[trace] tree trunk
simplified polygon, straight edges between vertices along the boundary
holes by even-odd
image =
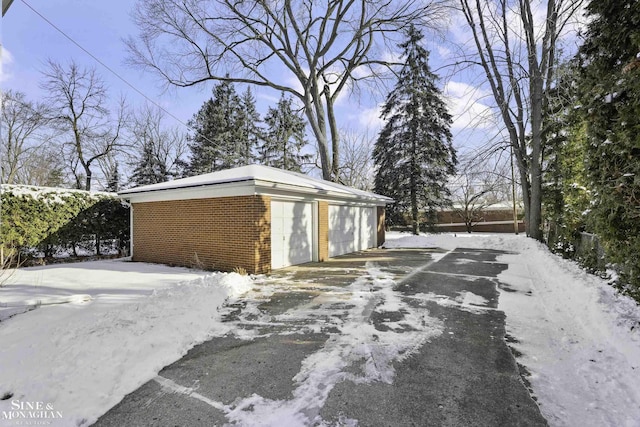
[[[541,207],[542,197],[542,149],[543,139],[542,135],[543,81],[542,76],[539,70],[539,66],[533,58],[535,51],[530,52],[530,69],[532,69],[532,74],[530,78],[531,107],[531,150],[532,148],[530,167],[530,198],[529,231],[528,236],[540,241],[543,240],[541,225],[542,225]],[[533,50],[535,46],[529,48]]]
[[[305,110],[305,114],[308,119],[317,142],[322,172],[323,179],[332,181],[330,161],[328,150],[328,144],[324,114],[324,112],[321,105],[313,104],[309,96],[306,96],[304,100]]]
[[[411,202],[412,224],[412,232],[415,236],[419,234],[418,211],[417,200],[417,196],[415,186],[412,182],[411,189]]]
[[[522,194],[522,198],[525,220],[525,232],[527,236],[530,236],[530,226],[531,222],[530,219],[531,207],[531,203],[529,183],[529,177],[526,171],[520,168],[521,186]]]
[[[85,189],[86,191],[90,191],[91,189],[92,173],[89,167],[85,167],[86,177],[86,184]]]
[[[533,162],[531,170],[531,183],[530,206],[529,222],[530,221],[528,236],[543,242],[541,205],[542,192],[541,181],[541,171],[539,165]]]
[[[330,95],[328,84],[325,88],[325,95],[327,112],[330,132],[331,136],[332,158],[332,162],[330,166],[332,177],[332,181],[338,181],[339,175],[339,133],[334,111],[333,101]]]
[[[412,139],[412,146],[413,150],[411,163],[410,190],[411,207],[412,221],[412,231],[414,235],[419,235],[418,212],[417,189],[416,177],[417,171],[416,172],[417,167],[415,164],[416,151],[416,147],[415,136]]]

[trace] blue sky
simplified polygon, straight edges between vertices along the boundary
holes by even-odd
[[[132,1],[112,0],[108,2],[79,0],[27,0],[30,5],[77,42],[134,86],[182,120],[188,120],[209,96],[211,86],[194,89],[163,91],[159,82],[154,76],[142,73],[125,65],[124,60],[126,53],[122,38],[135,33],[136,29],[128,16]],[[73,59],[82,66],[94,67],[107,83],[110,95],[114,102],[122,92],[132,105],[141,105],[146,100],[71,42],[19,0],[15,0],[2,22],[2,44],[9,54],[9,58],[4,60],[2,83],[3,87],[25,92],[30,99],[38,99],[44,95],[38,86],[41,79],[40,71],[48,58],[64,63]]]
[[[164,92],[160,82],[155,75],[145,74],[124,64],[127,53],[122,39],[137,32],[129,14],[134,4],[132,0],[91,1],[85,0],[25,0],[36,10],[134,86],[185,123],[210,96],[213,83],[208,83],[197,88],[175,88]],[[21,0],[15,0],[2,22],[2,43],[5,50],[3,57],[3,70],[0,79],[3,88],[24,91],[30,100],[37,100],[45,96],[39,87],[41,72],[48,57],[61,63],[74,59],[78,64],[89,67],[94,66],[107,83],[113,102],[123,93],[133,107],[144,104],[145,99],[130,88],[75,45],[34,12]],[[455,119],[453,130],[456,146],[463,147],[480,144],[495,133],[496,126],[490,121],[480,121],[470,126],[470,122],[487,111],[486,100],[487,92],[476,88],[480,81],[472,76],[457,77],[441,80],[450,101],[451,111]],[[379,104],[384,101],[384,94],[377,94],[372,98],[344,99],[338,107],[338,115],[342,120],[341,127],[365,133],[375,139],[380,125],[379,117]],[[426,46],[431,52],[431,64],[433,69],[439,69],[451,52],[441,39],[431,39]],[[264,115],[268,106],[274,105],[280,95],[269,89],[254,89],[260,113]],[[448,34],[450,40],[462,39],[467,36],[459,31]],[[179,124],[170,120],[166,124],[173,125]],[[444,69],[439,73],[444,76],[448,71]]]

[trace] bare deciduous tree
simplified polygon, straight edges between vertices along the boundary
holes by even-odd
[[[115,150],[111,150],[108,154],[97,159],[97,163],[104,181],[99,179],[98,178],[99,186],[102,190],[110,192],[118,192],[121,182],[120,172],[119,168],[121,156],[128,153],[121,153]]]
[[[165,117],[165,113],[160,109],[145,103],[133,116],[131,121],[130,132],[134,140],[134,145],[138,151],[136,155],[149,148],[152,154],[158,162],[164,165],[164,170],[171,176],[175,177],[180,175],[180,168],[188,152],[187,135],[176,127],[168,127],[164,125]],[[139,159],[137,157],[129,163],[136,164]]]
[[[126,112],[124,98],[120,102],[116,119],[112,118],[106,106],[108,98],[106,87],[94,69],[83,69],[73,62],[66,67],[49,59],[47,69],[43,72],[44,80],[41,87],[48,92],[48,99],[52,113],[50,117],[54,125],[63,135],[62,145],[67,164],[76,181],[76,186],[87,190],[91,189],[94,162],[119,148],[120,134],[124,124]],[[83,173],[85,182],[80,182]]]
[[[292,95],[301,101],[317,143],[323,177],[329,180],[337,179],[339,172],[339,131],[334,110],[335,101],[345,90],[353,89],[357,81],[378,76],[391,65],[388,45],[395,47],[395,37],[412,22],[416,26],[436,24],[442,17],[447,0],[400,0],[388,1],[366,0],[334,0],[327,2],[307,0],[273,2],[264,0],[247,2],[230,0],[205,1],[193,0],[149,0],[139,1],[133,17],[140,30],[138,39],[128,38],[127,44],[131,53],[131,63],[156,71],[169,85],[192,86],[208,81],[231,81],[269,87]]]
[[[33,184],[29,182],[25,182],[25,178],[32,173],[28,169],[33,166],[33,156],[38,155],[46,140],[43,133],[48,122],[48,109],[45,104],[29,102],[24,93],[9,90],[2,95],[1,106],[0,139],[1,182],[11,184]]]
[[[493,204],[512,201],[512,186],[510,166],[508,151],[500,150],[499,154],[473,151],[464,154],[458,174],[451,182],[450,186],[452,194],[453,211],[465,224],[468,232],[472,231],[473,226],[484,219],[486,209]]]
[[[342,131],[340,139],[340,166],[338,172],[338,180],[341,184],[367,191],[372,191],[374,183],[374,168],[372,156],[373,144],[368,135],[352,131]]]
[[[64,165],[60,158],[59,147],[55,146],[48,146],[46,144],[37,150],[32,151],[29,155],[27,161],[29,166],[22,169],[19,174],[19,183],[27,185],[54,187],[65,186]]]
[[[503,121],[519,168],[526,222],[526,232],[529,236],[542,241],[541,217],[542,183],[542,156],[545,138],[543,126],[543,120],[548,104],[548,97],[555,77],[560,37],[582,4],[584,0],[547,0],[536,4],[546,5],[545,10],[534,10],[531,0],[460,0],[460,6],[472,34],[477,63],[482,67]],[[542,20],[534,22],[534,16],[543,16]]]
[[[472,181],[470,181],[468,176],[461,176],[455,197],[456,199],[453,206],[453,211],[462,221],[465,224],[467,232],[470,233],[475,225],[484,219],[484,211],[489,204],[484,196],[491,190],[481,187],[477,190]]]

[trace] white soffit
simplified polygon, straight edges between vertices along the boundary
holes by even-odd
[[[132,193],[128,194],[122,192],[118,193],[121,198],[130,200],[132,203],[136,203],[198,199],[255,195],[254,185],[252,181],[244,181],[212,186],[202,186],[192,187],[172,188],[150,191]]]

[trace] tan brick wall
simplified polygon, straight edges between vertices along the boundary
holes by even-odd
[[[319,201],[318,204],[318,260],[322,262],[322,261],[326,261],[329,257],[329,233],[328,202]]]
[[[386,238],[385,233],[385,206],[378,206],[377,209],[377,246],[381,246],[385,241]]]
[[[264,273],[269,271],[271,266],[270,231],[270,196],[240,196],[230,197],[139,203],[133,204],[133,261],[153,262],[192,267],[200,267],[211,270],[230,271],[237,267],[245,268],[249,273]]]
[[[514,226],[513,222],[506,221],[501,223],[489,222],[482,222],[475,224],[472,228],[472,232],[495,233],[514,233]],[[466,233],[467,229],[464,224],[454,225],[443,224],[436,226],[436,230],[440,232],[447,232]],[[520,220],[518,223],[518,232],[525,233],[525,222]]]
[[[513,220],[513,211],[509,209],[501,210],[494,210],[486,209],[482,211],[481,216],[485,222],[504,221]],[[447,210],[437,212],[437,224],[442,224],[459,223],[464,222],[462,218],[457,212]],[[518,212],[519,219],[523,216],[521,212]]]

